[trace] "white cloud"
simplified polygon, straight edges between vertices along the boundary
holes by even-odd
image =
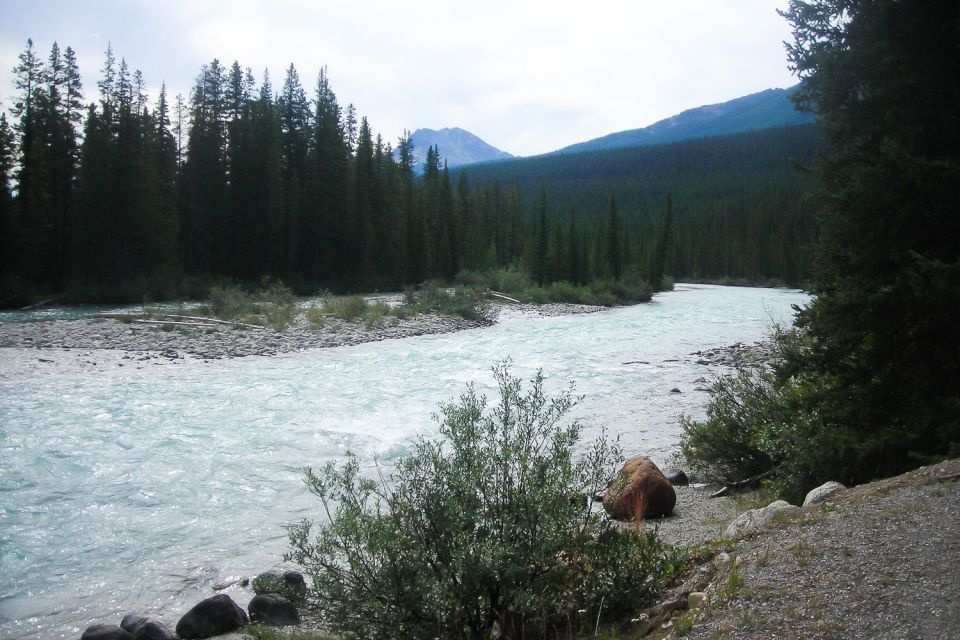
[[[55,21],[46,20],[53,12],[16,0],[18,10],[18,18],[0,27],[0,53],[12,68],[29,25],[44,25],[46,35],[67,44],[76,41],[88,89],[95,89],[105,39],[155,86],[165,79],[172,94],[188,91],[200,65],[215,57],[228,65],[235,59],[261,77],[263,68],[269,66],[275,90],[281,87],[286,68],[293,61],[309,94],[319,70],[325,64],[341,103],[353,102],[391,142],[406,128],[460,126],[513,153],[530,155],[615,131],[643,126],[687,108],[728,99],[773,86],[793,84],[786,69],[781,41],[789,36],[786,23],[774,11],[787,0],[677,0],[671,3],[619,0],[595,2],[486,0],[397,2],[392,0],[342,2],[275,0],[268,3],[245,0],[172,1],[146,7],[117,2],[101,1],[93,17],[85,4],[64,2]],[[73,21],[62,13],[87,14]]]

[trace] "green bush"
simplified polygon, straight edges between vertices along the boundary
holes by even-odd
[[[331,298],[324,303],[323,311],[336,317],[345,320],[352,320],[363,317],[367,310],[367,302],[360,296]]]
[[[437,440],[420,439],[410,457],[400,460],[388,479],[369,480],[361,475],[359,461],[351,455],[344,465],[329,464],[317,473],[307,470],[306,484],[320,499],[327,523],[314,528],[308,521],[290,531],[292,551],[287,555],[313,577],[309,605],[332,632],[348,637],[430,639],[437,638],[548,637],[591,629],[599,614],[611,616],[641,608],[681,566],[680,556],[662,546],[654,535],[623,531],[587,504],[585,497],[601,489],[623,457],[618,445],[601,437],[577,457],[581,425],[560,423],[574,402],[570,390],[548,399],[539,372],[527,389],[509,374],[507,362],[494,369],[500,403],[491,409],[471,385],[457,402],[441,405]]]
[[[402,314],[411,314],[431,312],[472,320],[484,320],[488,318],[489,306],[483,290],[458,286],[451,291],[438,282],[427,282],[417,289],[408,289],[404,295],[404,304],[396,311]]]
[[[878,445],[877,439],[859,434],[849,425],[831,420],[830,404],[837,395],[827,376],[817,375],[792,367],[791,362],[811,349],[811,342],[797,331],[778,330],[773,339],[773,361],[761,367],[740,371],[737,375],[720,378],[711,388],[706,420],[698,421],[682,417],[681,452],[694,472],[705,480],[727,483],[752,477],[767,471],[775,472],[767,482],[776,494],[790,500],[801,500],[808,490],[830,479],[849,484],[870,477],[869,461]],[[843,402],[856,402],[850,393],[844,396]]]

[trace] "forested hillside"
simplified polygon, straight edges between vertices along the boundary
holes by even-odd
[[[284,282],[301,292],[394,289],[435,278],[451,282],[460,271],[510,268],[525,271],[540,284],[564,280],[579,284],[628,276],[660,286],[661,276],[801,282],[809,271],[804,249],[816,232],[803,198],[804,178],[789,166],[792,156],[809,162],[819,143],[813,128],[793,128],[644,149],[628,149],[492,165],[453,176],[435,147],[429,148],[418,177],[409,133],[392,148],[351,105],[341,108],[325,70],[318,75],[310,97],[292,64],[277,91],[266,71],[259,80],[237,62],[228,67],[215,60],[202,67],[190,96],[147,95],[143,76],[107,50],[96,101],[85,105],[75,53],[54,44],[45,62],[29,41],[15,69],[16,92],[11,121],[0,119],[0,304],[11,306],[54,293],[67,300],[162,298],[202,293],[212,282]]]
[[[769,89],[718,104],[707,105],[687,110],[643,128],[612,133],[595,139],[567,146],[555,153],[570,153],[646,145],[662,144],[704,137],[726,135],[783,126],[813,123],[812,114],[797,110],[791,98],[798,90],[797,86],[786,89]]]
[[[738,279],[749,281],[777,280],[794,284],[802,283],[810,274],[810,249],[818,233],[812,207],[804,195],[811,183],[797,165],[809,164],[824,144],[816,126],[811,124],[647,147],[638,147],[531,158],[509,162],[472,166],[467,171],[472,184],[516,184],[525,200],[531,200],[543,186],[550,202],[561,203],[559,214],[574,215],[590,227],[605,217],[610,194],[615,193],[628,243],[628,250],[641,263],[648,263],[662,232],[668,194],[672,198],[673,212],[670,247],[666,259],[665,272],[679,278]]]

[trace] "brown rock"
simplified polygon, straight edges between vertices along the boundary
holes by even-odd
[[[676,494],[672,485],[656,465],[646,456],[636,456],[627,460],[617,476],[607,489],[603,497],[604,508],[614,519],[626,521],[632,518],[638,522],[646,518],[666,516],[671,515],[676,502]]]

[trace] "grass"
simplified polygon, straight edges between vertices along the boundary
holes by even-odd
[[[526,272],[515,269],[502,269],[483,272],[465,271],[458,274],[455,280],[459,285],[493,290],[505,294],[522,302],[534,304],[561,303],[607,306],[626,305],[649,301],[652,296],[653,290],[648,283],[635,273],[626,274],[618,280],[606,279],[596,280],[588,284],[582,284],[560,281],[538,286]]]
[[[334,637],[323,634],[310,632],[283,632],[263,626],[262,625],[248,625],[243,632],[256,640],[336,640]]]

